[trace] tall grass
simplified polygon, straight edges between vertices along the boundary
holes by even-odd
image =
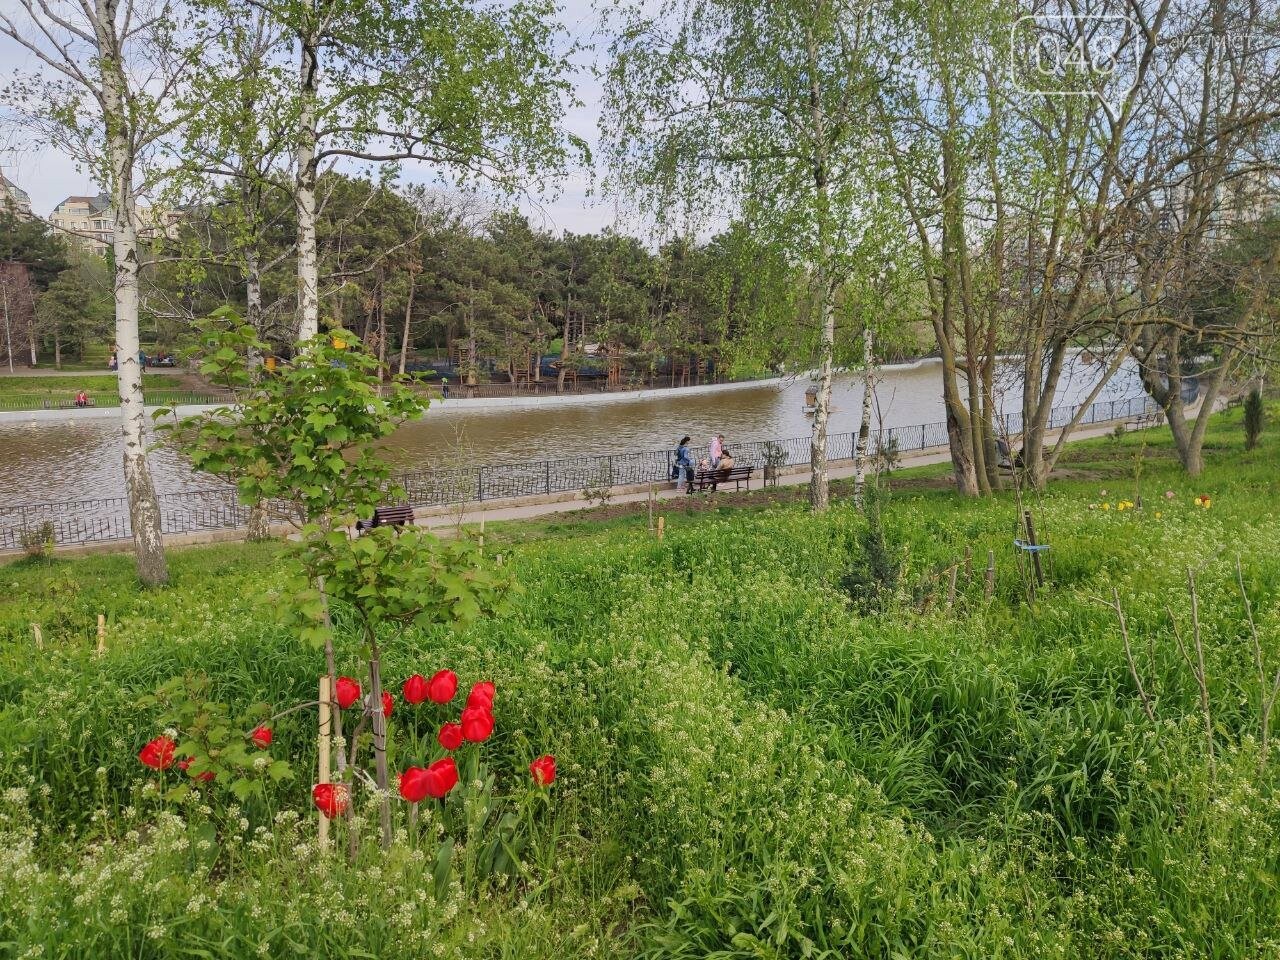
[[[795,507],[669,516],[665,541],[650,538],[641,520],[598,531],[587,525],[503,547],[526,589],[515,615],[458,632],[413,630],[386,640],[388,677],[448,667],[498,683],[498,731],[486,750],[491,767],[518,775],[535,749],[557,754],[561,776],[537,810],[521,873],[512,879],[466,868],[487,827],[466,834],[442,883],[435,821],[391,850],[318,861],[306,795],[315,761],[314,715],[303,711],[279,722],[273,753],[290,756],[301,775],[242,805],[215,786],[173,810],[133,755],[157,724],[138,699],[174,673],[203,672],[230,704],[299,702],[312,694],[318,662],[274,624],[270,609],[279,558],[271,546],[227,546],[176,553],[170,589],[147,593],[133,586],[126,557],[21,562],[0,570],[0,955],[61,957],[285,956],[632,957],[1261,957],[1280,951],[1280,809],[1273,766],[1260,767],[1257,727],[1262,690],[1234,571],[1239,554],[1268,670],[1280,665],[1280,567],[1274,442],[1244,453],[1237,413],[1214,423],[1207,476],[1193,483],[1178,474],[1158,433],[1149,451],[1141,512],[1089,509],[1130,495],[1130,438],[1071,451],[1073,478],[1032,503],[1042,541],[1050,542],[1048,583],[1029,609],[1014,559],[1012,499],[964,503],[945,493],[901,494],[884,502],[884,526],[909,546],[901,595],[875,615],[860,615],[841,586],[864,521],[845,505],[818,519]],[[1210,770],[1195,680],[1172,640],[1172,624],[1190,625],[1186,566],[1196,567],[1217,764]],[[1143,714],[1108,598],[1119,593],[1155,722]],[[396,708],[402,751],[415,756],[435,731],[431,714]],[[108,654],[92,655],[97,613],[108,614]],[[997,555],[997,589],[988,598],[982,574],[988,548]],[[942,569],[962,564],[950,605]],[[45,649],[35,652],[29,623],[42,623]],[[1209,511],[1191,505],[1200,491],[1214,496]],[[348,639],[341,653],[352,669],[359,653]]]

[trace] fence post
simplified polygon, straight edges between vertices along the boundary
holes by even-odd
[[[921,440],[920,444],[919,449],[923,450],[925,447],[926,429],[926,425],[922,424],[921,427]]]
[[[477,501],[482,501],[484,498],[484,467],[482,464],[477,471]]]
[[[546,494],[550,496],[551,490],[551,470],[550,461],[545,461],[544,465],[545,467],[545,484]]]

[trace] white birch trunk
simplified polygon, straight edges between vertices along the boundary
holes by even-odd
[[[145,442],[145,413],[139,352],[139,258],[136,231],[136,201],[133,183],[133,146],[129,136],[125,81],[116,31],[116,9],[113,0],[96,0],[96,23],[103,105],[114,214],[115,303],[118,386],[123,448],[123,464],[137,571],[143,584],[154,585],[168,582],[168,572],[161,532],[160,511],[147,460]]]
[[[302,45],[300,76],[301,107],[297,135],[296,158],[297,268],[298,296],[298,341],[307,341],[319,332],[319,272],[316,225],[317,140],[316,129],[316,100],[319,66],[316,50],[305,40]]]

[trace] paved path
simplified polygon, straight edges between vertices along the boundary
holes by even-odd
[[[479,524],[482,519],[488,522],[528,519],[586,509],[589,505],[578,497],[545,502],[531,502],[498,506],[488,506],[478,503],[468,507],[460,519],[457,511],[421,516],[417,524],[430,528],[446,528],[462,524]],[[899,468],[916,467],[950,462],[950,448],[943,446],[901,455]],[[1067,443],[1110,435],[1121,420],[1076,428]],[[806,486],[810,480],[810,470],[806,467],[791,468],[777,479],[778,486]],[[668,502],[690,495],[676,491],[672,483],[654,484],[656,500]],[[620,492],[609,499],[610,504],[644,503],[648,497],[648,490],[637,492]],[[853,478],[855,469],[851,461],[838,461],[839,465],[829,466],[828,475],[831,480]],[[1061,431],[1051,431],[1046,439],[1046,445],[1056,442]],[[1198,405],[1188,411],[1187,416],[1194,417],[1199,409]]]

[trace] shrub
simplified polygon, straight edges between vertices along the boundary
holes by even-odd
[[[52,522],[47,520],[34,527],[24,527],[19,534],[19,544],[29,558],[36,559],[43,558],[50,553],[55,542],[55,530]]]
[[[1246,450],[1252,450],[1256,448],[1264,426],[1264,413],[1262,396],[1259,388],[1255,386],[1248,394],[1244,402],[1244,418],[1243,423],[1245,435],[1245,444]]]
[[[901,538],[886,530],[882,516],[880,491],[873,486],[868,488],[865,500],[866,525],[857,532],[849,566],[840,581],[841,587],[859,609],[864,612],[880,609],[886,600],[897,592],[902,576],[905,552]]]

